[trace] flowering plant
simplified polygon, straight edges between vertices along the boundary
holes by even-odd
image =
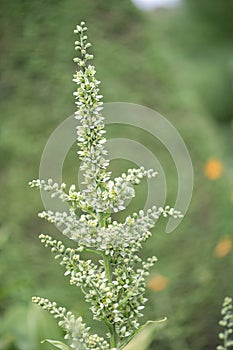
[[[224,330],[218,334],[222,342],[222,345],[217,345],[217,350],[225,350],[232,349],[233,347],[233,337],[232,339],[233,331],[233,309],[232,298],[228,297],[225,297],[222,308],[221,312],[222,316],[222,320],[218,324],[224,328]]]
[[[80,69],[75,73],[73,81],[78,85],[75,94],[77,110],[74,117],[81,123],[77,126],[78,156],[82,163],[80,168],[84,178],[84,189],[79,192],[73,184],[66,192],[66,184],[59,185],[51,180],[34,180],[30,182],[31,187],[35,187],[50,192],[51,197],[58,197],[69,204],[69,212],[63,212],[43,211],[39,216],[60,227],[64,235],[77,243],[77,248],[66,248],[61,241],[57,241],[46,235],[40,235],[41,242],[52,251],[65,269],[65,275],[69,276],[71,284],[80,287],[85,296],[85,300],[90,304],[94,319],[103,322],[107,328],[106,339],[96,334],[91,334],[90,329],[83,321],[81,317],[77,318],[63,307],[58,307],[56,303],[40,297],[33,297],[33,301],[44,309],[48,310],[59,322],[59,326],[63,328],[68,345],[58,341],[52,340],[46,340],[59,349],[106,350],[116,350],[123,349],[141,328],[138,320],[142,315],[142,311],[147,300],[144,295],[146,286],[145,279],[157,259],[153,256],[144,261],[137,255],[143,244],[151,235],[151,230],[160,216],[182,217],[181,213],[167,206],[163,208],[153,207],[146,212],[142,210],[127,217],[123,223],[112,220],[112,214],[124,209],[126,201],[132,199],[135,195],[134,185],[138,185],[144,177],[151,178],[158,174],[151,169],[146,170],[142,167],[138,169],[130,169],[115,179],[111,179],[111,173],[108,169],[109,162],[107,158],[104,120],[102,113],[102,97],[99,92],[99,82],[95,76],[95,67],[87,62],[94,57],[87,51],[91,45],[87,40],[85,23],[81,22],[74,31],[79,37],[75,44],[75,48],[79,53],[79,57],[74,59]],[[83,252],[92,252],[98,256],[97,262],[82,258]]]

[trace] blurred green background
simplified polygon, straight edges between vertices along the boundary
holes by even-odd
[[[217,337],[220,308],[224,296],[233,294],[232,272],[233,262],[232,246],[233,240],[233,166],[232,162],[233,100],[233,41],[232,0],[185,0],[176,8],[145,12],[138,9],[128,0],[20,0],[14,1],[0,0],[0,50],[1,54],[0,85],[1,116],[0,139],[0,173],[1,189],[0,212],[0,350],[28,350],[51,349],[49,345],[39,343],[44,338],[62,338],[62,334],[51,317],[31,304],[31,296],[36,295],[48,297],[60,304],[71,308],[100,332],[100,325],[92,321],[90,312],[77,288],[68,286],[62,270],[38,241],[39,233],[48,233],[59,239],[64,238],[52,226],[36,217],[43,208],[39,193],[27,188],[28,181],[37,177],[41,154],[48,138],[54,129],[68,116],[74,112],[74,107],[72,75],[76,68],[72,61],[74,54],[73,43],[75,39],[73,32],[75,25],[84,19],[89,26],[89,38],[93,45],[98,78],[102,81],[101,89],[105,102],[119,101],[138,103],[152,108],[165,115],[181,134],[191,154],[195,177],[193,197],[189,211],[181,225],[170,235],[164,233],[166,220],[162,220],[155,228],[153,237],[145,246],[143,256],[157,255],[159,260],[148,281],[148,301],[144,319],[159,319],[168,316],[168,321],[156,329],[147,349],[177,350],[186,349],[194,350],[214,349],[218,341]],[[108,128],[109,136],[128,137],[140,141],[158,156],[165,172],[168,184],[168,203],[174,205],[177,188],[177,177],[172,161],[164,148],[149,135],[134,128],[117,126]],[[77,166],[74,146],[69,153],[64,169],[64,178],[69,183],[75,180]],[[129,209],[136,210],[144,204],[146,187],[145,182],[138,191],[138,196]],[[118,173],[130,164],[116,161],[112,166],[114,172]]]

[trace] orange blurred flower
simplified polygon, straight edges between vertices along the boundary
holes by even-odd
[[[232,240],[228,237],[224,237],[226,238],[221,239],[215,248],[214,253],[215,257],[220,258],[222,258],[229,254],[229,253],[232,249]]]
[[[167,286],[169,282],[167,278],[165,276],[159,275],[157,275],[153,277],[148,281],[148,288],[154,291],[158,292],[164,290]]]
[[[205,166],[204,170],[205,174],[209,179],[214,180],[218,178],[222,175],[223,169],[223,167],[221,161],[217,159],[211,158],[213,159],[208,160]]]

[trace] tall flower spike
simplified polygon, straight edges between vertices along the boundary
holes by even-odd
[[[29,186],[41,189],[50,193],[52,197],[56,197],[68,203],[70,207],[68,212],[43,211],[39,216],[58,226],[64,235],[78,244],[76,248],[66,248],[62,242],[54,240],[49,235],[40,235],[41,242],[50,249],[65,270],[64,274],[70,278],[70,284],[81,288],[93,314],[93,319],[103,322],[107,329],[106,340],[96,334],[92,335],[80,317],[76,319],[72,313],[43,298],[33,298],[34,302],[52,314],[55,318],[59,319],[59,324],[66,333],[65,338],[72,349],[81,350],[122,350],[140,329],[139,319],[145,306],[146,277],[149,273],[149,269],[156,263],[157,257],[148,257],[145,261],[137,255],[143,244],[151,235],[151,230],[160,216],[182,217],[181,213],[168,206],[164,208],[153,207],[146,212],[142,210],[127,217],[123,223],[112,221],[112,213],[124,209],[126,200],[131,199],[135,196],[134,186],[139,184],[144,177],[151,178],[158,174],[151,169],[146,170],[142,167],[138,169],[130,169],[125,173],[111,180],[111,174],[108,170],[107,152],[104,146],[106,141],[105,136],[104,119],[102,113],[102,98],[99,87],[100,82],[95,77],[95,67],[88,63],[94,56],[88,53],[90,45],[87,40],[85,23],[81,22],[75,29],[78,39],[75,43],[75,48],[80,56],[74,59],[80,69],[75,73],[73,81],[78,85],[75,94],[77,110],[74,117],[80,121],[77,127],[77,140],[79,148],[78,154],[84,179],[84,189],[79,191],[72,184],[67,191],[64,183],[59,185],[51,179],[45,180],[32,180]],[[86,251],[94,253],[99,257],[95,260],[85,260],[81,255]],[[68,347],[60,342],[48,340],[50,344],[63,349]]]
[[[104,210],[103,205],[104,201],[101,189],[104,189],[106,181],[110,178],[111,173],[107,172],[106,169],[110,162],[104,157],[108,154],[104,147],[106,140],[104,137],[105,132],[104,127],[104,119],[101,113],[103,102],[99,87],[100,81],[97,80],[95,76],[96,71],[94,66],[87,64],[89,60],[93,59],[93,55],[90,55],[87,51],[91,45],[87,40],[85,33],[87,29],[84,22],[76,27],[74,32],[79,35],[79,40],[75,42],[75,49],[80,53],[80,57],[74,59],[80,68],[74,76],[73,81],[77,83],[77,89],[74,94],[76,100],[77,110],[75,113],[75,118],[79,119],[81,125],[77,127],[77,138],[79,149],[78,154],[82,163],[80,167],[83,173],[86,190],[84,190],[86,200],[88,204],[87,207],[100,212]]]

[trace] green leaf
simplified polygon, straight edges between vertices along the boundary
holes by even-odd
[[[143,325],[137,329],[135,333],[127,339],[125,343],[121,346],[121,349],[128,350],[136,350],[134,349],[146,350],[150,344],[153,338],[153,334],[154,330],[157,326],[157,324],[166,321],[166,316],[164,319],[157,321],[148,321]]]
[[[61,350],[73,350],[70,347],[63,343],[59,341],[47,339],[43,340],[41,343],[47,342],[51,344],[55,347]]]

